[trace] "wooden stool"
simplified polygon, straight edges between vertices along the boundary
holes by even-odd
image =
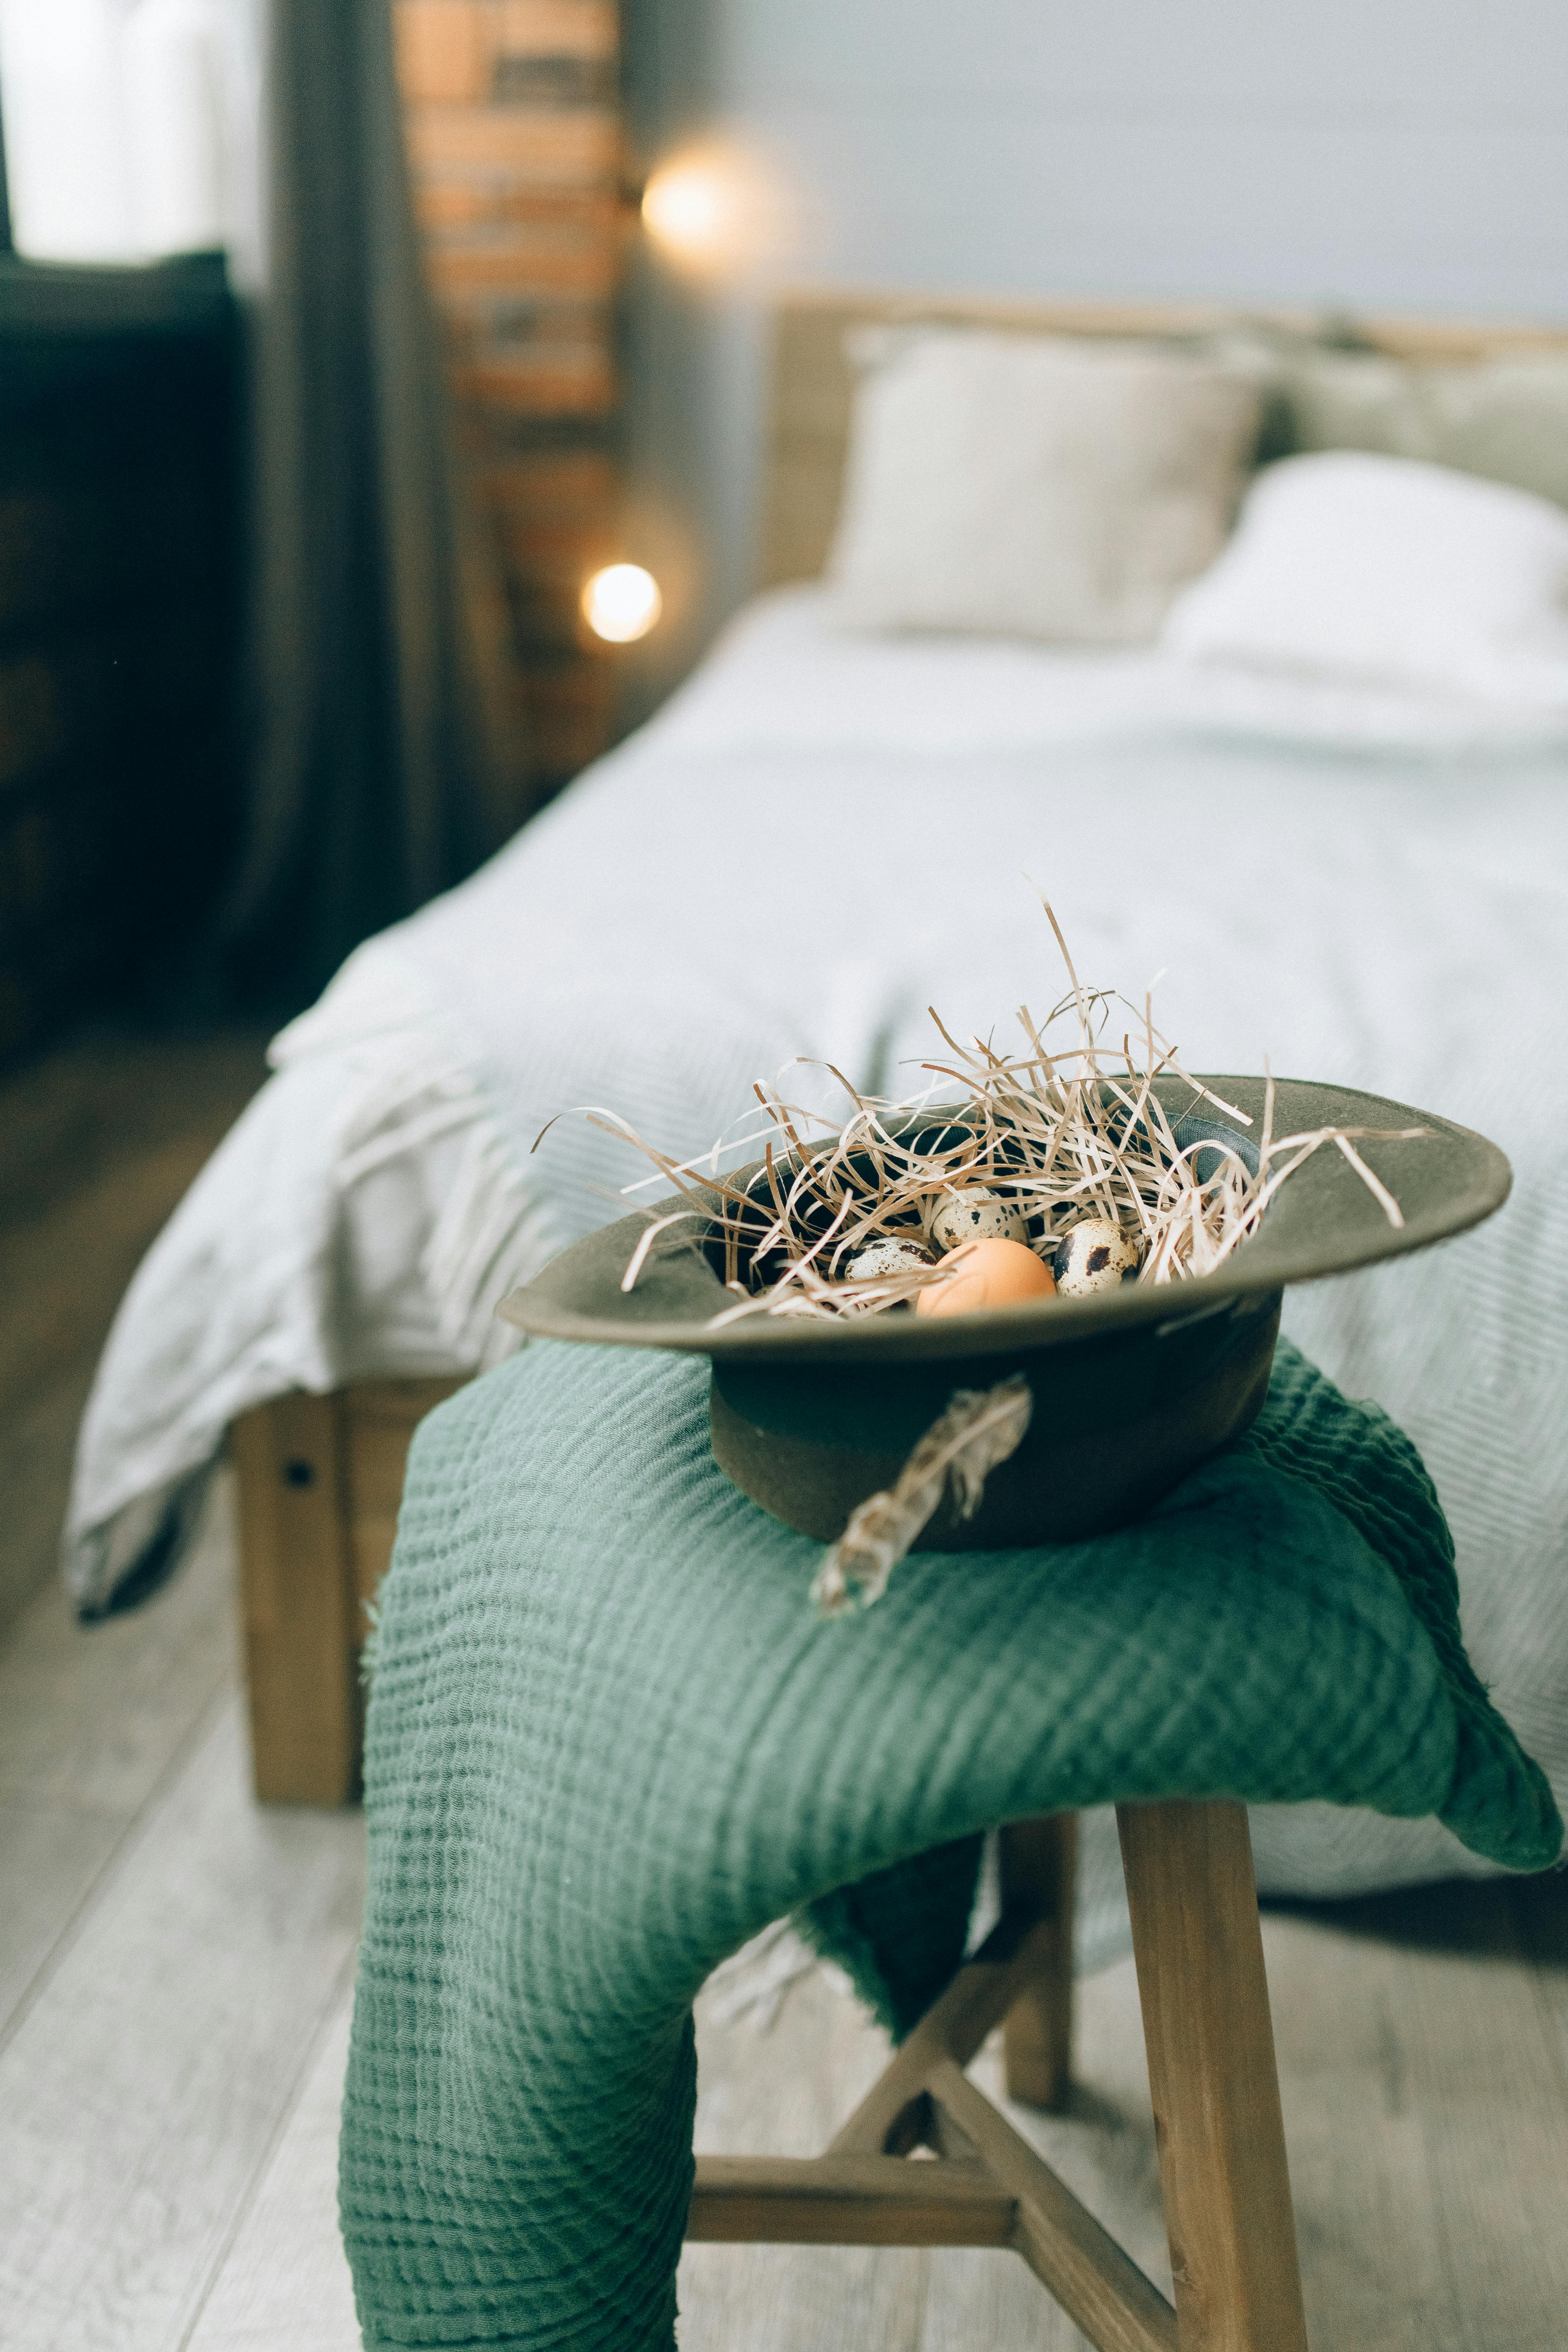
[[[835,2244],[1008,2246],[1019,2253],[1100,2352],[1306,2352],[1306,2335],[1247,1813],[1240,1803],[1173,1801],[1118,1808],[1175,2294],[1173,2308],[963,2071],[994,2026],[1004,2020],[1008,2094],[1037,2106],[1062,2105],[1070,2053],[1075,1816],[1019,1822],[1001,1832],[1003,1914],[994,1930],[921,2021],[824,2155],[812,2158],[699,2157],[687,2233],[690,2240]],[[919,2148],[936,2160],[906,2161]]]

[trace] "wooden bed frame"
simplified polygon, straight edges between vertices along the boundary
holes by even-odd
[[[242,1416],[229,1433],[238,1483],[241,1581],[256,1795],[265,1801],[340,1806],[358,1794],[362,1718],[359,1661],[367,1622],[364,1612],[390,1556],[408,1443],[418,1420],[461,1382],[429,1379],[360,1381],[325,1397],[287,1395]],[[1021,301],[833,293],[789,297],[774,312],[771,407],[765,446],[759,585],[816,578],[823,569],[837,509],[851,410],[851,375],[843,347],[846,331],[858,325],[941,322],[1096,337],[1196,334],[1247,320],[1322,331],[1322,313],[1206,305]],[[1467,362],[1509,354],[1568,352],[1568,329],[1358,316],[1352,323],[1363,343],[1415,363]]]
[[[366,1610],[390,1559],[408,1448],[416,1423],[462,1382],[449,1378],[365,1381],[324,1396],[290,1393],[254,1409],[231,1424],[228,1444],[237,1480],[241,1602],[255,1790],[262,1801],[327,1806],[347,1804],[359,1793],[363,1720],[360,1657],[368,1626]]]
[[[774,317],[770,415],[766,435],[759,585],[766,587],[821,575],[837,514],[850,420],[853,378],[845,350],[846,331],[859,326],[942,323],[1098,338],[1202,335],[1242,323],[1268,325],[1310,333],[1352,330],[1360,344],[1415,363],[1464,363],[1510,354],[1568,352],[1568,329],[1375,317],[1260,307],[1084,301],[1032,302],[849,294],[798,296],[782,302]]]

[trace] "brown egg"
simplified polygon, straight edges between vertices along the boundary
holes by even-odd
[[[924,1316],[945,1316],[984,1311],[1053,1295],[1057,1287],[1053,1276],[1033,1251],[1016,1241],[992,1237],[963,1244],[944,1262],[955,1269],[952,1279],[920,1291],[916,1313]]]

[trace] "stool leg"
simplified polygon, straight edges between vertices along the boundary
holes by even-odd
[[[1005,2018],[1004,2032],[1006,2090],[1010,2097],[1043,2109],[1060,2110],[1067,2098],[1070,2074],[1073,1997],[1073,1925],[1078,1816],[1068,1812],[1007,1824],[999,1832],[1003,1916],[1021,1916],[1032,1924],[1048,1920],[1054,1929],[1039,1970]]]
[[[1147,2047],[1181,2352],[1306,2352],[1307,2340],[1247,1813],[1240,1803],[1177,1801],[1119,1806],[1118,1816]]]

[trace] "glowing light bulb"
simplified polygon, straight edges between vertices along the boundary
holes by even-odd
[[[727,257],[732,234],[732,198],[720,166],[712,157],[694,156],[672,162],[653,173],[645,189],[641,215],[649,235],[671,254],[695,265],[719,263]]]
[[[646,635],[658,622],[664,602],[658,583],[646,568],[624,562],[600,569],[585,583],[581,600],[583,613],[591,630],[604,641],[616,644],[632,643]]]
[[[713,134],[683,147],[654,169],[645,186],[640,213],[647,236],[670,265],[701,278],[742,279],[780,263],[792,254],[796,239],[794,200],[780,172],[765,152],[731,138]]]

